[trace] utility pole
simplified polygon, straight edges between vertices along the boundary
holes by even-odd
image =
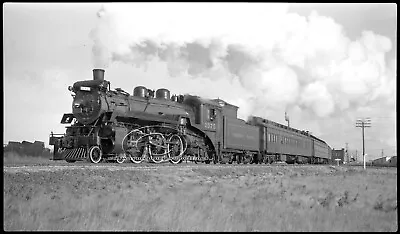
[[[357,119],[356,123],[356,127],[361,127],[362,129],[362,148],[363,146],[362,152],[364,164],[364,170],[365,168],[365,152],[364,135],[364,128],[369,127],[371,127],[371,120],[368,116],[368,118],[362,119]]]
[[[383,148],[381,153],[382,157],[384,157],[384,152]]]
[[[346,143],[346,152],[345,150],[346,159],[347,163],[349,163],[349,159],[348,148],[348,144],[346,141],[345,145]]]

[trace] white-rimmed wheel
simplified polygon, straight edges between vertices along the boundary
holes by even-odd
[[[89,158],[90,162],[95,163],[99,163],[102,159],[102,152],[99,146],[92,146],[91,148],[90,146],[89,153]]]
[[[123,153],[119,153],[121,154],[118,154],[116,158],[116,162],[120,164],[124,163],[126,159],[126,155]]]
[[[167,150],[169,159],[171,163],[176,164],[182,162],[184,150],[183,144],[182,140],[180,136],[176,134],[172,134],[168,139]]]
[[[136,164],[138,164],[142,162],[145,158],[145,154],[142,151],[138,150],[131,150],[127,153],[130,160],[132,162]],[[134,151],[136,152],[133,152]]]
[[[166,140],[163,134],[161,133],[154,133],[150,134],[149,139],[148,151],[151,161],[155,163],[161,163],[165,161],[166,157],[167,148],[166,144]]]
[[[143,138],[144,134],[142,131],[138,130],[135,129],[129,133],[125,136],[122,142],[122,146],[125,153],[126,158],[129,158],[132,163],[138,164],[142,162],[145,158],[146,154],[144,154],[144,145]]]

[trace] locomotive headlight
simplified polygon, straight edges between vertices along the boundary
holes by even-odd
[[[181,126],[182,125],[186,125],[186,118],[181,118],[180,121]]]

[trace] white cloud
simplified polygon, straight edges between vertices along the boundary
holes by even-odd
[[[310,126],[317,132],[325,128],[318,125],[322,122],[317,118],[327,118],[335,116],[335,111],[340,113],[353,112],[352,108],[366,105],[371,101],[377,100],[394,92],[387,89],[392,82],[383,56],[391,49],[391,41],[386,37],[367,31],[362,33],[358,40],[352,41],[346,36],[343,26],[337,23],[331,18],[312,12],[307,18],[294,13],[287,13],[287,4],[248,4],[176,4],[106,4],[98,28],[98,34],[93,35],[104,48],[105,54],[117,61],[144,67],[146,64],[165,63],[167,75],[158,78],[152,77],[154,83],[169,85],[177,90],[190,92],[212,98],[216,96],[230,100],[239,107],[239,116],[245,119],[251,114],[282,121],[281,114],[286,110],[298,112],[317,123],[312,125],[299,123],[300,127]],[[300,77],[292,67],[296,67],[303,72]],[[240,93],[240,97],[231,97],[234,92]],[[206,10],[208,17],[203,17]]]

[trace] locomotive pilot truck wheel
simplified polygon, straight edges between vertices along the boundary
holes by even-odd
[[[101,161],[102,157],[102,153],[101,149],[97,146],[92,146],[89,150],[89,161],[93,163],[99,163]]]

